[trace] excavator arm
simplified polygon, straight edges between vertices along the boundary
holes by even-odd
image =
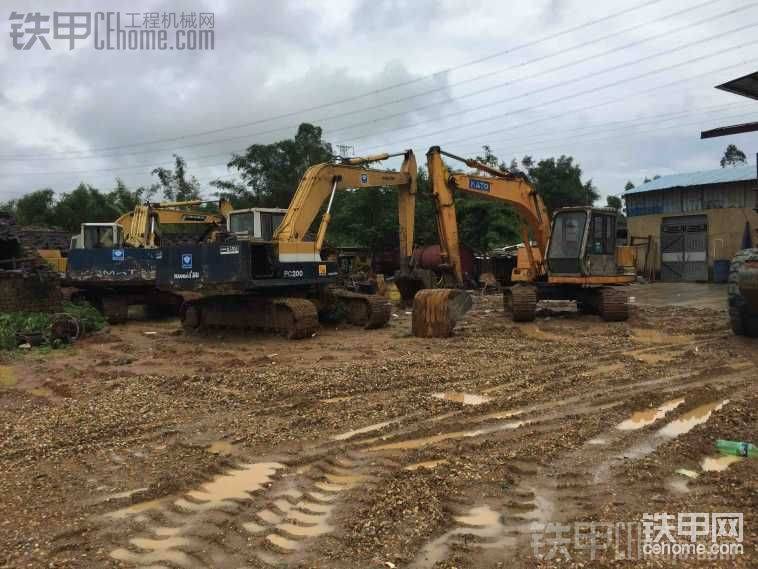
[[[522,221],[522,234],[529,260],[531,281],[545,273],[543,261],[550,235],[550,223],[547,211],[542,200],[526,178],[507,171],[503,171],[474,160],[462,158],[443,151],[438,147],[431,147],[427,154],[427,162],[437,214],[437,222],[442,258],[455,274],[459,283],[463,283],[463,277],[457,219],[454,201],[455,191],[506,204],[514,208]],[[487,175],[453,173],[449,172],[442,159],[443,155],[463,163]],[[539,256],[535,255],[531,246],[530,230],[539,251]]]
[[[398,204],[401,254],[407,258],[412,255],[414,228],[415,198],[417,187],[417,165],[412,149],[398,154],[383,154],[361,158],[346,159],[339,163],[324,163],[312,166],[305,172],[291,201],[284,218],[274,234],[279,250],[279,258],[281,262],[320,261],[320,253],[331,218],[331,209],[335,193],[339,190],[385,187],[399,187]],[[367,168],[367,164],[401,155],[405,157],[399,171],[381,170]],[[315,241],[310,243],[303,240],[326,199],[329,203],[320,223]]]
[[[223,223],[225,217],[232,208],[229,201],[222,198],[218,203],[219,213],[200,210],[182,209],[193,206],[198,206],[209,202],[202,200],[195,200],[176,202],[166,202],[137,204],[134,210],[119,217],[116,222],[124,228],[124,244],[129,247],[154,248],[159,246],[159,232],[161,224],[184,224],[213,226]]]

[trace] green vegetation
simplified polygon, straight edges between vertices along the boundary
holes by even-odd
[[[72,191],[56,195],[52,189],[43,189],[32,192],[15,201],[0,205],[0,209],[8,209],[15,213],[21,226],[36,224],[59,227],[75,233],[82,222],[111,222],[141,202],[161,196],[165,199],[179,201],[197,198],[200,194],[199,181],[187,173],[186,163],[180,156],[174,155],[174,169],[156,168],[152,172],[159,180],[150,186],[130,190],[118,179],[113,190],[103,192],[83,182]],[[252,144],[243,153],[234,155],[226,166],[240,178],[235,182],[219,179],[211,182],[219,197],[229,198],[235,208],[260,207],[287,207],[303,174],[309,166],[335,158],[332,145],[322,139],[322,128],[303,122],[294,137],[269,144]],[[363,246],[375,251],[398,247],[397,188],[339,192],[335,198],[327,241],[334,246]],[[594,203],[600,197],[591,180],[583,182],[581,167],[569,156],[536,160],[527,155],[518,163],[514,158],[508,167],[484,145],[483,155],[476,158],[493,167],[523,171],[529,176],[550,212],[562,206]],[[458,194],[456,200],[461,242],[478,252],[522,240],[519,218],[510,207]],[[416,242],[421,245],[437,243],[433,203],[427,174],[423,166],[419,170],[419,188],[416,211]]]
[[[50,328],[57,315],[45,313],[33,313],[19,312],[17,313],[0,313],[0,350],[14,350],[17,346],[17,334],[41,335],[43,345],[59,346],[50,337]],[[74,303],[66,302],[63,307],[63,313],[73,316],[78,322],[82,334],[89,333],[102,329],[106,322],[103,315],[88,303]]]

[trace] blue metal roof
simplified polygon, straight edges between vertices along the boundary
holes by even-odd
[[[713,170],[681,174],[667,175],[643,184],[623,193],[628,195],[658,190],[715,184],[756,180],[756,166],[746,166],[721,168]]]

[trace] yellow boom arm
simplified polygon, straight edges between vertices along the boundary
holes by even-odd
[[[213,225],[223,223],[224,217],[232,208],[228,200],[222,199],[218,201],[219,213],[181,208],[201,205],[208,202],[201,200],[195,200],[176,202],[145,203],[137,205],[132,212],[126,213],[115,221],[124,228],[124,242],[126,246],[131,247],[154,248],[158,246],[158,236],[160,224],[195,224]]]
[[[330,213],[334,195],[337,190],[394,186],[400,189],[398,201],[401,253],[407,257],[412,254],[414,231],[415,197],[417,188],[417,165],[412,149],[399,154],[383,154],[361,158],[349,158],[340,163],[324,163],[312,166],[304,174],[290,203],[285,216],[274,235],[274,240],[278,243],[280,260],[284,261],[307,260],[320,260],[320,253],[331,217]],[[366,168],[367,164],[400,155],[405,156],[400,171],[379,170]],[[304,237],[323,204],[328,199],[327,210],[321,220],[315,242],[304,242]]]
[[[438,147],[431,147],[427,154],[427,163],[436,207],[438,232],[443,260],[450,266],[459,282],[463,282],[457,219],[454,201],[454,192],[457,191],[510,205],[516,210],[522,221],[522,233],[525,246],[529,259],[531,277],[535,278],[545,272],[541,261],[545,255],[550,235],[550,223],[547,211],[541,198],[527,180],[510,172],[496,169],[475,160],[462,158],[445,152]],[[443,154],[489,175],[457,174],[450,174],[442,159]],[[539,260],[535,259],[530,246],[529,229],[531,229],[541,255]]]

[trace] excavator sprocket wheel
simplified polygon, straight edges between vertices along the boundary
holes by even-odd
[[[599,312],[604,321],[623,321],[627,320],[629,315],[628,304],[628,295],[626,291],[619,287],[602,287],[599,292]]]
[[[362,294],[344,290],[335,290],[334,293],[338,301],[343,307],[347,319],[349,323],[357,326],[362,326],[367,329],[373,329],[380,328],[386,325],[390,318],[392,313],[392,307],[391,303],[387,298],[377,295]]]
[[[529,322],[534,321],[536,315],[537,299],[537,292],[536,287],[529,285],[514,285],[505,294],[504,300],[506,307],[506,311],[510,310],[514,322]]]
[[[412,332],[414,336],[427,338],[436,337],[447,337],[451,336],[456,323],[472,306],[471,296],[467,292],[457,289],[426,289],[418,292],[414,297],[412,317]]]

